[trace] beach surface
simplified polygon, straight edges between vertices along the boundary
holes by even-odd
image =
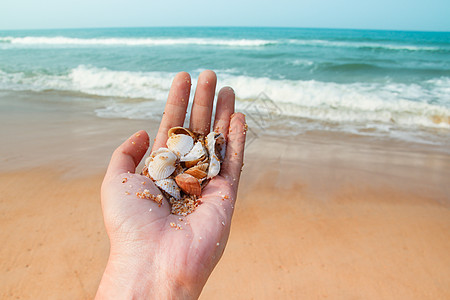
[[[341,133],[313,132],[288,138],[266,136],[254,128],[258,135],[246,148],[245,162],[229,240],[223,256],[203,290],[201,299],[450,299],[450,189],[447,182],[450,177],[450,155],[447,150],[437,146],[371,138]],[[61,96],[48,92],[38,104],[32,92],[10,93],[0,93],[0,118],[2,123],[0,157],[0,244],[0,299],[93,299],[109,254],[109,242],[104,228],[100,202],[100,185],[112,151],[124,140],[139,129],[146,129],[153,138],[158,125],[149,120],[102,119],[72,99],[61,101]]]

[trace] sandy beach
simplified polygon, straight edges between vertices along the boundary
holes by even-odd
[[[450,177],[450,153],[438,146],[391,141],[340,133],[313,132],[290,138],[279,138],[260,135],[246,149],[245,164],[229,240],[224,255],[205,286],[200,299],[450,299],[450,189],[447,182]],[[32,101],[33,93],[0,94],[0,117],[2,121],[0,163],[0,244],[0,299],[93,299],[108,257],[109,243],[104,229],[100,201],[100,185],[111,153],[128,135],[145,128],[153,138],[158,124],[148,120],[102,119],[95,116],[90,107],[78,105],[76,101],[55,101],[61,97],[48,92],[39,104]]]

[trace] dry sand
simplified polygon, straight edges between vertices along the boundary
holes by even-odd
[[[450,190],[447,183],[450,176],[450,155],[441,149],[396,142],[379,142],[366,138],[317,132],[288,140],[260,137],[247,148],[245,165],[229,241],[223,256],[204,289],[200,299],[450,299]],[[49,108],[55,106],[50,102],[48,107],[40,105],[38,115],[19,109],[1,115],[3,128],[0,139],[7,142],[1,147],[0,174],[0,244],[0,299],[90,299],[94,296],[108,256],[109,246],[103,224],[99,196],[99,190],[104,170],[114,147],[138,129],[151,127],[156,130],[155,124],[147,121],[113,120],[99,119],[68,104],[54,112]]]

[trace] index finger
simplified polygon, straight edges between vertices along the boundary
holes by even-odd
[[[167,133],[170,128],[178,126],[183,126],[188,105],[191,85],[191,79],[189,74],[185,72],[180,72],[175,77],[172,83],[163,115],[158,132],[156,136],[152,151],[156,150],[161,147],[165,147],[168,138]]]

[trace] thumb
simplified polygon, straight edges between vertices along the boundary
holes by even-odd
[[[114,152],[112,156],[106,173],[105,178],[109,178],[117,176],[119,174],[130,172],[131,173],[135,173],[136,168],[142,159],[146,152],[149,146],[149,136],[143,129],[133,135],[127,140],[118,147]]]

